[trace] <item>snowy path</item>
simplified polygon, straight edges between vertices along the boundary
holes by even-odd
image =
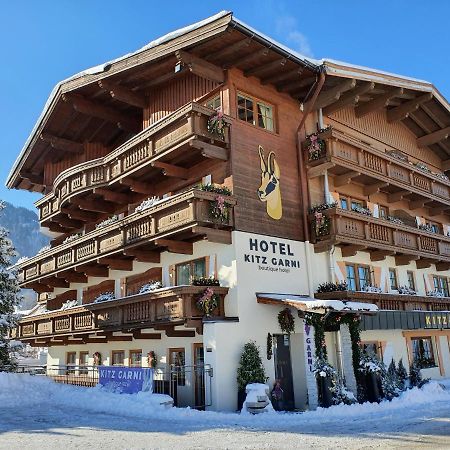
[[[255,417],[245,417],[232,414],[207,413],[185,410],[158,410],[144,402],[145,413],[141,402],[137,403],[123,396],[117,400],[117,396],[48,383],[44,380],[21,377],[20,382],[4,383],[0,376],[0,449],[69,449],[78,448],[111,449],[145,448],[160,449],[178,449],[183,448],[246,449],[335,448],[339,449],[358,448],[450,448],[450,391],[444,391],[434,384],[421,391],[410,391],[401,399],[382,405],[358,405],[302,414],[278,414]]]

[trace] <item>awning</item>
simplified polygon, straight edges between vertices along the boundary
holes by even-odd
[[[325,314],[331,312],[333,312],[367,314],[373,314],[377,312],[378,308],[375,304],[369,303],[334,300],[320,300],[306,296],[291,294],[263,293],[256,293],[257,301],[258,303],[275,305],[278,306],[288,306],[293,307],[300,311],[308,312],[312,312],[320,314]]]

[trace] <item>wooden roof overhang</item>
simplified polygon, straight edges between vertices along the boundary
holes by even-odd
[[[211,79],[219,83],[224,82],[226,70],[235,67],[241,69],[245,75],[258,77],[263,84],[272,84],[280,91],[302,101],[306,98],[316,80],[317,66],[271,41],[233,18],[232,14],[223,12],[192,27],[182,30],[155,44],[150,44],[137,52],[81,73],[59,83],[53,91],[37,123],[9,175],[6,183],[7,187],[47,193],[51,187],[45,185],[43,174],[44,164],[48,161],[56,162],[69,155],[84,153],[84,143],[96,142],[112,150],[142,130],[142,112],[153,90],[165,83],[182,76],[184,71],[175,71],[176,64],[185,65],[192,73]]]
[[[439,156],[442,161],[442,171],[450,171],[450,104],[430,82],[400,76],[371,69],[333,61],[323,60],[323,68],[326,75],[326,80],[319,96],[314,106],[317,110],[321,107],[324,115],[330,115],[345,107],[354,106],[356,117],[363,117],[372,112],[383,109],[386,111],[386,119],[388,123],[401,122],[416,136],[418,147],[427,147]]]

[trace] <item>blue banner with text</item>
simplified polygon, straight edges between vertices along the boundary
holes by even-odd
[[[133,394],[141,391],[148,392],[153,392],[153,380],[154,370],[150,368],[134,368],[110,366],[99,366],[99,384],[116,393],[124,393]]]

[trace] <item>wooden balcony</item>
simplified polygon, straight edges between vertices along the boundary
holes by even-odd
[[[161,195],[174,190],[171,183],[185,184],[206,174],[213,164],[228,160],[229,134],[226,126],[224,139],[207,131],[207,121],[214,111],[196,103],[189,103],[143,131],[104,157],[83,163],[62,171],[54,181],[52,191],[36,203],[42,225],[58,231],[64,232],[71,229],[77,229],[85,216],[91,218],[93,213],[113,213],[117,208],[117,203],[121,205],[135,201],[146,195]]]
[[[166,199],[143,211],[134,213],[105,227],[94,230],[71,242],[59,245],[24,262],[19,265],[19,275],[22,287],[32,288],[38,292],[50,292],[55,287],[69,287],[70,281],[79,282],[87,282],[88,275],[108,277],[108,269],[131,270],[133,260],[158,263],[160,252],[164,250],[181,253],[192,254],[192,242],[205,237],[212,242],[231,243],[231,235],[230,230],[233,225],[233,207],[235,200],[230,196],[224,197],[229,205],[227,220],[221,221],[212,217],[210,212],[211,204],[217,198],[217,194],[196,189],[192,189]]]
[[[384,293],[376,293],[356,291],[335,291],[337,292],[316,293],[315,297],[322,300],[329,300],[331,299],[349,301],[371,303],[376,304],[380,310],[393,310],[412,311],[416,310],[425,311],[448,311],[450,308],[450,298],[444,297],[440,298],[428,296],[392,294]]]
[[[357,251],[369,251],[372,261],[384,260],[386,256],[395,256],[396,265],[405,265],[415,260],[418,269],[429,267],[433,262],[438,270],[450,270],[450,238],[442,235],[423,231],[409,226],[395,223],[387,220],[376,218],[359,213],[338,208],[331,208],[324,211],[325,221],[329,225],[317,226],[317,219],[311,214],[312,233],[315,243],[315,251],[320,252],[328,250],[334,245],[342,246],[342,255],[346,257],[355,255]]]
[[[133,339],[161,339],[161,333],[141,333],[139,329],[150,328],[164,331],[168,337],[191,337],[195,335],[195,331],[202,333],[203,313],[197,307],[197,299],[205,290],[206,286],[176,286],[147,293],[130,296],[101,303],[92,303],[62,311],[51,311],[44,314],[28,317],[21,319],[15,333],[16,338],[37,346],[50,346],[89,343],[100,343],[115,340],[131,341]],[[225,314],[224,305],[224,299],[228,291],[227,287],[211,287],[219,297],[218,307],[213,311],[211,318],[224,318]],[[195,330],[174,329],[176,325]],[[122,332],[120,336],[114,335],[113,332]]]
[[[450,182],[442,177],[417,167],[410,162],[399,159],[386,152],[381,151],[353,137],[335,129],[328,129],[317,136],[325,141],[326,147],[324,151],[320,152],[312,158],[307,154],[308,177],[314,177],[323,174],[326,170],[331,174],[335,175],[334,184],[337,188],[352,181],[364,185],[364,192],[368,195],[378,192],[383,192],[387,194],[388,201],[392,203],[404,199],[409,201],[411,210],[423,207],[430,208],[430,215],[436,215],[450,211]]]

